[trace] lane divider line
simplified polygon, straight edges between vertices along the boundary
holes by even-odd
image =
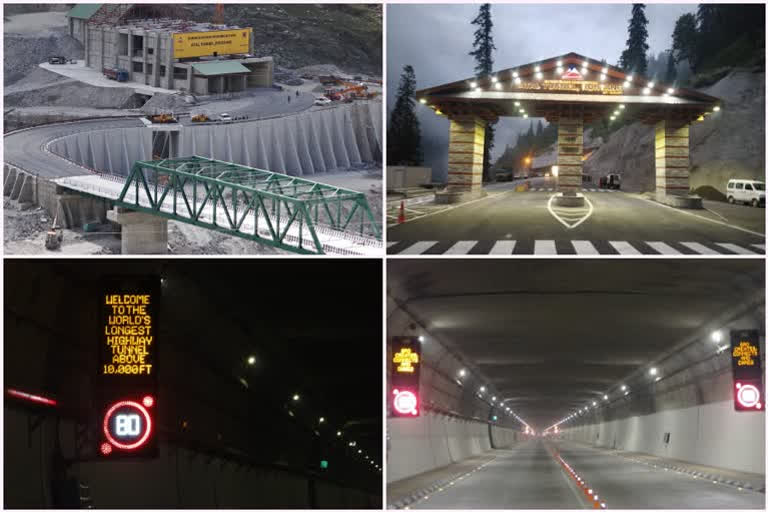
[[[439,481],[426,488],[414,492],[407,496],[402,498],[391,504],[388,508],[393,509],[409,509],[414,505],[420,502],[429,500],[431,496],[445,490],[449,487],[480,470],[492,462],[496,461],[496,457],[493,458],[467,472],[445,479]]]
[[[606,509],[607,505],[606,501],[600,497],[596,490],[586,482],[586,480],[575,471],[561,456],[558,449],[554,448],[548,447],[552,456],[561,466],[583,493],[585,501],[590,504],[593,509]]]

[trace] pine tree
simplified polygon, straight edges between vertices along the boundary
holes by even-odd
[[[492,72],[493,66],[493,58],[492,53],[496,48],[493,42],[492,32],[493,24],[491,17],[490,4],[481,4],[478,14],[470,24],[478,26],[474,33],[475,38],[473,45],[473,51],[468,53],[475,58],[475,73],[477,77],[489,76]],[[488,122],[485,128],[483,171],[483,182],[489,181],[490,157],[490,153],[494,143],[494,127]]]
[[[632,9],[632,16],[630,20],[628,29],[629,35],[627,42],[627,48],[622,52],[620,60],[620,67],[627,71],[643,75],[645,74],[647,67],[647,60],[646,53],[649,47],[647,43],[648,33],[647,29],[648,21],[644,12],[645,4],[633,4]]]
[[[673,84],[677,77],[677,73],[675,59],[671,50],[667,52],[668,57],[667,60],[667,65],[665,75],[665,82],[669,84]]]
[[[419,121],[415,113],[415,99],[416,81],[414,69],[411,65],[404,65],[393,109],[390,116],[389,129],[387,137],[387,163],[393,165],[421,165],[423,158],[421,147],[421,138]]]
[[[673,41],[672,52],[676,62],[687,60],[691,70],[695,73],[699,63],[698,42],[698,35],[696,25],[696,20],[693,14],[689,13],[680,16],[676,22],[672,37]]]

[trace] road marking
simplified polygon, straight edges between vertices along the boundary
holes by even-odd
[[[578,240],[571,241],[577,254],[597,255],[599,253],[595,247],[592,243],[588,241]]]
[[[695,242],[680,242],[681,245],[683,245],[699,254],[716,255],[723,254],[707,247],[702,244]]]
[[[631,245],[627,242],[619,241],[609,241],[609,244],[613,246],[620,254],[627,255],[640,255],[641,253]]]
[[[465,254],[469,252],[478,242],[476,241],[459,241],[448,249],[442,254]]]
[[[707,211],[721,218],[722,220],[727,222],[728,219],[722,215],[708,208],[703,208]]]
[[[757,254],[752,251],[731,243],[717,243],[717,245],[737,254],[748,255],[752,255]]]
[[[646,242],[647,246],[648,245],[661,254],[680,254],[682,253],[671,246],[663,242]]]
[[[547,204],[547,208],[551,215],[552,215],[562,224],[568,229],[572,229],[578,226],[589,218],[593,212],[594,209],[592,204],[586,196],[583,197],[585,201],[589,207],[589,210],[584,217],[580,220],[572,224],[570,224],[564,219],[557,214],[552,207],[552,202],[556,195],[557,194],[553,194],[549,199]],[[569,212],[569,216],[574,213]]]
[[[412,245],[401,251],[399,254],[421,254],[438,243],[438,241],[420,241]]]
[[[438,210],[410,219],[407,219],[406,221],[395,226],[390,226],[387,228],[392,229],[400,225],[410,222],[422,219],[459,208],[482,201],[498,198],[506,194],[514,192],[514,189],[494,194],[490,194],[485,197],[483,197]]]
[[[765,233],[761,233],[738,226],[705,217],[695,214],[691,212],[676,208],[639,196],[638,198],[654,205],[672,210],[682,214],[691,216],[696,218],[702,220],[728,227],[764,238],[766,237]]]
[[[553,240],[545,240],[541,241],[536,239],[534,249],[534,254],[544,254],[548,255],[557,254],[555,243]]]
[[[505,240],[503,241],[497,241],[490,250],[488,254],[512,254],[517,241],[511,240]]]

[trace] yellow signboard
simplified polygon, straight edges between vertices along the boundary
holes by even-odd
[[[733,348],[732,356],[737,363],[738,366],[755,366],[755,358],[759,355],[758,347],[748,341],[740,341],[738,346]]]
[[[237,29],[220,31],[177,33],[173,34],[174,58],[185,58],[216,55],[243,54],[249,53],[252,28]]]
[[[403,348],[393,357],[393,362],[398,364],[395,371],[403,373],[413,373],[415,369],[414,365],[419,363],[419,354],[414,352],[409,348]]]

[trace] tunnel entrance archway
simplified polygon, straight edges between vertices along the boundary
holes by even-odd
[[[691,207],[700,205],[700,199],[689,196],[689,128],[692,121],[701,120],[721,109],[720,99],[690,89],[676,88],[572,52],[567,54],[499,71],[487,76],[462,80],[416,91],[416,99],[450,120],[447,194],[457,201],[482,196],[482,180],[485,128],[502,117],[539,117],[558,124],[557,155],[557,184],[558,198],[563,206],[578,206],[582,182],[583,124],[602,119],[614,121],[627,117],[655,126],[655,188],[657,200],[678,207]]]

